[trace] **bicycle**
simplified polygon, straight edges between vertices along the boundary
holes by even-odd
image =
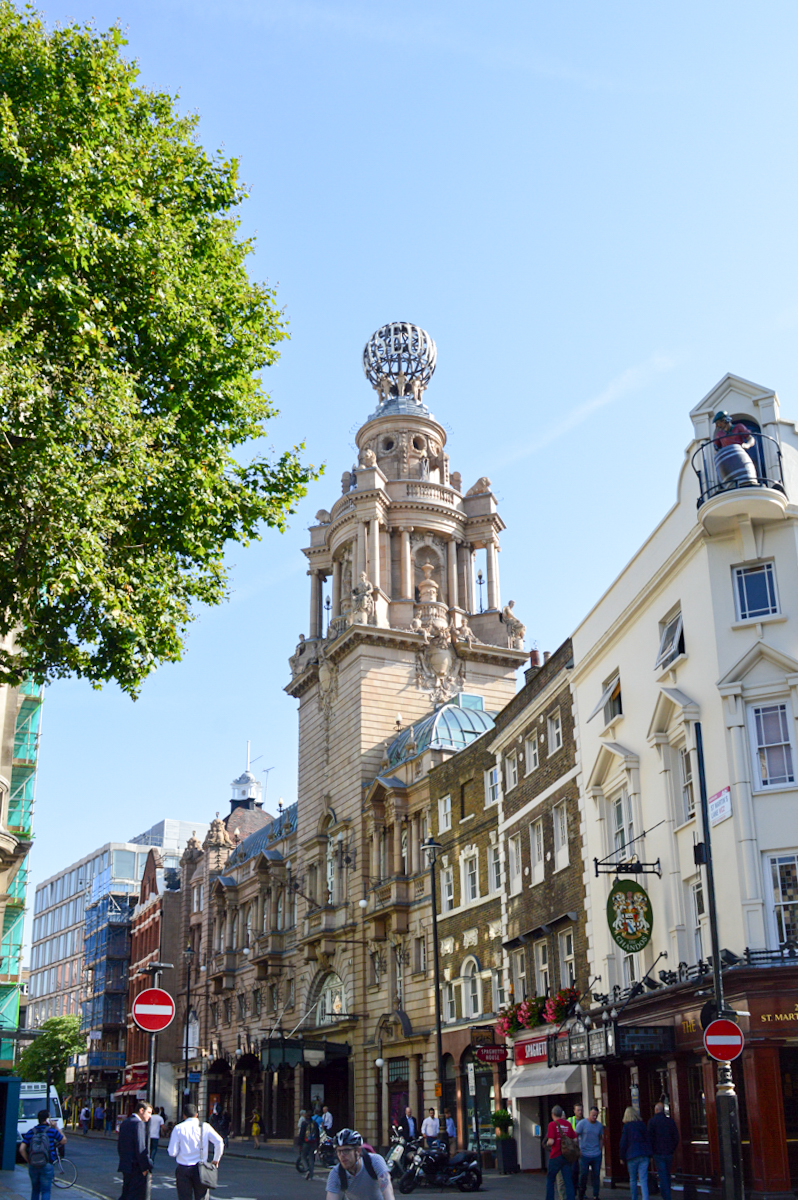
[[[54,1165],[54,1169],[53,1186],[62,1189],[67,1189],[73,1186],[76,1181],[77,1175],[77,1170],[73,1162],[65,1157],[57,1156]]]

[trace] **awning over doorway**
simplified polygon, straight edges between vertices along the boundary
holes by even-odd
[[[581,1078],[581,1067],[563,1066],[551,1068],[544,1065],[526,1067],[511,1077],[501,1088],[501,1094],[506,1098],[538,1097],[580,1090]]]

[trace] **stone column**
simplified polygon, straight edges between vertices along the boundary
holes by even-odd
[[[412,599],[414,595],[411,566],[411,558],[410,535],[413,527],[402,527],[401,532],[401,587],[403,599]]]
[[[312,568],[308,573],[311,579],[309,637],[313,639],[321,636],[322,614],[322,582],[320,573]]]
[[[489,610],[495,610],[499,608],[498,566],[496,544],[493,540],[486,544],[487,593],[487,606]]]
[[[403,875],[402,864],[401,841],[401,820],[395,816],[393,828],[393,869],[395,877]]]
[[[334,559],[333,564],[332,599],[332,618],[340,616],[341,612],[341,587],[342,565],[340,559]]]
[[[452,536],[449,540],[447,545],[448,561],[448,603],[450,608],[459,606],[458,591],[457,552],[457,540]]]
[[[474,563],[474,548],[466,543],[463,547],[465,585],[466,589],[465,604],[466,610],[470,613],[475,613]]]
[[[367,572],[369,580],[376,589],[380,586],[379,536],[379,521],[373,517],[369,523],[368,546],[368,563]]]
[[[225,912],[224,939],[224,944],[223,948],[225,952],[233,950],[234,913],[232,907],[228,907]]]
[[[391,533],[390,529],[386,526],[383,531],[383,536],[382,540],[385,554],[385,570],[383,582],[383,589],[389,600],[392,599],[392,548]]]
[[[366,570],[366,522],[359,521],[357,527],[357,542],[355,558],[355,576],[353,580],[353,587],[359,583],[361,573]]]
[[[380,879],[380,830],[375,826],[372,831],[371,836],[371,882],[373,886]]]

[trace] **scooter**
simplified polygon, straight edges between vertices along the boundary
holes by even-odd
[[[462,1192],[474,1192],[479,1190],[482,1184],[482,1172],[476,1152],[470,1150],[457,1152],[450,1158],[446,1143],[438,1141],[429,1148],[420,1148],[414,1162],[405,1172],[399,1182],[399,1191],[403,1194],[408,1194],[414,1191],[416,1187],[430,1187],[439,1188],[455,1186]]]
[[[392,1126],[391,1137],[391,1148],[386,1158],[392,1178],[399,1180],[409,1168],[417,1155],[421,1139],[405,1139],[398,1126]]]

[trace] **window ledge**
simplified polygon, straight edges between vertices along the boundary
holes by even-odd
[[[798,779],[794,782],[767,786],[756,786],[752,785],[752,791],[754,796],[766,796],[773,793],[780,792],[798,791]]]
[[[567,870],[570,865],[570,860],[569,862],[561,866],[555,868],[552,874],[562,873],[560,872]]]
[[[678,833],[695,824],[697,818],[694,810],[694,813],[679,825],[674,828],[674,834]]]
[[[614,717],[605,725],[600,734],[601,737],[608,737],[614,735],[616,729],[620,722],[623,720],[624,714],[620,713]]]
[[[787,615],[782,613],[749,618],[732,623],[731,628],[734,630],[742,630],[752,628],[758,625],[781,623],[787,621]]]
[[[545,882],[545,873],[539,878],[531,880],[529,886],[531,888],[539,885]]]
[[[681,664],[687,660],[688,655],[683,652],[678,655],[665,665],[654,669],[659,672],[656,676],[656,681],[660,683],[665,682],[672,673],[674,677],[672,681],[675,683],[675,674],[676,670]]]
[[[474,818],[475,814],[472,812],[459,820],[459,824],[463,825],[462,824]]]

